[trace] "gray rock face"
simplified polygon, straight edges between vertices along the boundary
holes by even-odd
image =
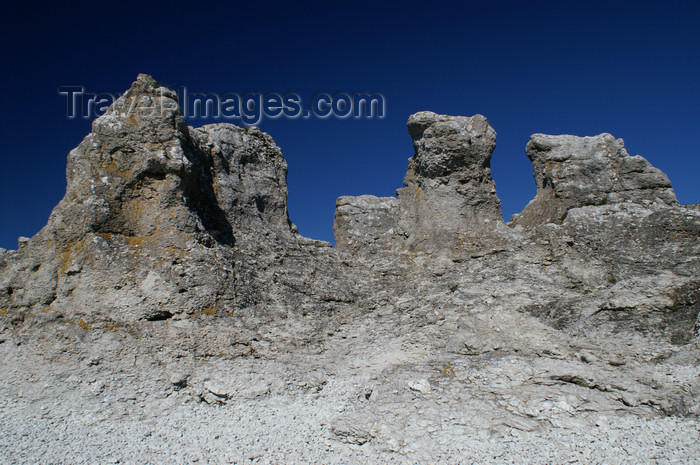
[[[490,159],[495,146],[496,133],[482,114],[470,118],[439,115],[429,112],[419,112],[409,118],[408,129],[413,141],[415,154],[409,161],[409,165],[404,181],[405,187],[397,192],[400,203],[400,214],[399,227],[410,244],[437,243],[444,247],[466,237],[476,237],[496,231],[503,223],[501,210],[490,168]]]
[[[525,151],[532,162],[537,190],[536,198],[529,203],[522,213],[513,217],[513,223],[529,227],[550,222],[560,223],[571,208],[618,203],[628,201],[638,203],[660,202],[672,206],[678,205],[671,183],[664,173],[650,165],[642,156],[629,156],[621,139],[615,139],[610,133],[592,137],[579,137],[567,135],[556,136],[533,134]]]
[[[337,249],[341,251],[356,254],[360,253],[375,254],[392,246],[395,241],[397,223],[398,201],[395,197],[378,197],[369,195],[355,196],[344,196],[337,199],[334,222],[334,233]]]
[[[285,269],[285,263],[318,253],[318,244],[293,234],[287,211],[286,162],[271,137],[255,128],[244,129],[228,124],[215,124],[192,130],[185,124],[174,92],[158,85],[150,76],[140,75],[130,89],[102,116],[93,122],[93,130],[68,157],[66,196],[53,211],[46,227],[13,255],[9,269],[0,280],[0,304],[7,308],[30,309],[49,305],[73,320],[91,321],[97,318],[129,322],[187,316],[201,312],[224,313],[261,303],[269,306],[282,289],[272,286],[271,268]],[[299,299],[315,291],[313,286],[300,286]],[[321,246],[321,254],[332,255],[332,249]]]
[[[127,462],[412,463],[647,462],[651,456],[662,462],[695,463],[700,452],[700,343],[700,210],[678,205],[667,177],[639,157],[628,157],[621,142],[608,135],[586,138],[534,135],[528,147],[538,188],[537,196],[509,227],[504,224],[489,167],[496,135],[484,117],[450,117],[422,111],[408,119],[415,150],[398,197],[359,196],[338,198],[334,227],[338,247],[298,235],[287,214],[286,161],[270,136],[257,129],[217,124],[192,129],[185,124],[173,93],[142,74],[69,156],[67,193],[37,236],[18,240],[18,249],[0,253],[0,462],[37,463]]]
[[[195,144],[212,162],[210,169],[213,174],[212,184],[215,197],[229,224],[236,230],[254,230],[262,228],[289,235],[291,231],[286,202],[288,192],[286,184],[287,164],[280,150],[271,137],[255,128],[245,130],[229,124],[213,124],[192,130]]]
[[[482,114],[471,117],[441,115],[424,111],[412,115],[408,121],[408,130],[413,140],[415,154],[410,160],[404,180],[405,187],[397,190],[398,201],[386,199],[370,200],[366,195],[357,198],[343,197],[338,201],[334,231],[338,249],[366,253],[374,253],[382,248],[394,250],[397,246],[411,249],[433,251],[439,249],[464,247],[475,240],[491,237],[499,238],[509,234],[504,224],[494,181],[491,176],[490,159],[495,146],[496,133]]]

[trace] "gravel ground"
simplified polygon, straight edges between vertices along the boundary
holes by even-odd
[[[628,414],[608,416],[594,411],[577,423],[572,415],[562,428],[542,422],[530,432],[498,422],[473,399],[463,401],[461,415],[455,415],[454,391],[448,394],[449,382],[444,392],[434,391],[427,396],[406,387],[392,403],[378,394],[373,394],[374,403],[362,404],[377,413],[380,423],[362,424],[371,420],[356,401],[358,387],[369,382],[360,371],[329,377],[322,389],[286,390],[250,399],[233,399],[219,405],[205,403],[189,389],[175,389],[168,381],[148,385],[129,373],[118,374],[105,369],[92,376],[83,363],[61,368],[63,375],[39,364],[35,357],[13,344],[1,344],[0,393],[0,462],[8,464],[155,463],[288,463],[351,464],[384,463],[429,464],[494,463],[587,463],[616,464],[639,463],[696,463],[700,452],[700,427],[696,419],[677,417],[646,417]],[[390,373],[394,380],[382,380],[390,391],[406,384],[406,377],[413,372]],[[494,371],[500,366],[518,366],[514,363],[492,363]],[[345,418],[345,427],[338,427],[338,418]],[[148,380],[159,378],[154,370]],[[254,363],[270,364],[262,359]],[[492,418],[469,418],[488,415]]]
[[[695,421],[670,418],[647,420],[632,417],[617,419],[613,425],[601,422],[600,426],[589,430],[553,429],[545,431],[527,432],[515,430],[488,433],[467,428],[404,438],[404,444],[379,436],[363,445],[342,444],[330,438],[326,426],[330,406],[305,398],[274,397],[261,401],[218,407],[189,403],[175,406],[166,414],[150,418],[105,421],[96,418],[95,412],[76,412],[67,419],[40,415],[41,407],[3,400],[0,422],[0,460],[4,463],[127,463],[436,463],[598,463],[613,464],[636,463],[698,463],[700,429]]]

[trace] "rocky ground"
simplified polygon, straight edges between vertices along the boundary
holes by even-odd
[[[622,141],[608,134],[592,137],[534,135],[527,147],[538,189],[536,198],[508,224],[503,222],[489,164],[497,135],[484,116],[452,117],[422,111],[408,119],[415,150],[397,197],[341,197],[335,216],[336,247],[300,236],[286,214],[286,163],[270,135],[221,123],[196,129],[187,127],[171,92],[143,74],[120,100],[93,124],[93,131],[68,157],[68,191],[39,235],[21,240],[17,251],[0,251],[0,462],[11,463],[696,463],[700,450],[700,350],[698,346],[700,210],[678,204],[669,179],[641,157],[629,157]]]

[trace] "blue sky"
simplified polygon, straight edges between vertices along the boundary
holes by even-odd
[[[320,92],[375,91],[386,96],[387,115],[383,120],[283,119],[263,121],[260,127],[274,137],[289,163],[289,214],[303,235],[331,241],[335,199],[342,195],[391,195],[399,188],[413,149],[405,127],[409,114],[422,110],[461,115],[485,114],[499,135],[491,164],[505,218],[521,210],[535,193],[531,167],[524,150],[531,133],[591,135],[607,132],[624,139],[631,155],[641,154],[669,175],[681,203],[700,203],[700,141],[700,7],[698,2],[508,2],[500,1],[369,3],[359,2],[163,2],[90,2],[38,6],[23,1],[4,7],[1,29],[2,43],[1,97],[0,248],[16,248],[17,236],[31,236],[41,228],[64,193],[66,156],[90,130],[90,121],[65,118],[65,102],[56,89],[61,85],[78,84],[90,91],[124,92],[140,72],[148,73],[167,86],[214,92],[296,92],[305,97]],[[197,126],[213,121],[189,121]]]

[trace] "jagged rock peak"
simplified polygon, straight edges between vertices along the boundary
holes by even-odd
[[[560,223],[570,209],[592,205],[614,204],[627,201],[635,203],[658,203],[674,206],[678,203],[670,181],[666,175],[640,156],[629,156],[622,141],[607,133],[592,137],[580,137],[568,135],[533,134],[525,150],[532,163],[537,190],[536,197],[529,203],[521,214],[513,216],[513,224],[528,227],[548,223]]]
[[[209,161],[207,155],[197,148],[190,136],[188,127],[178,105],[175,92],[160,85],[148,75],[141,74],[128,90],[100,117],[93,122],[92,131],[68,157],[66,195],[52,215],[48,226],[63,243],[90,232],[121,234],[129,236],[149,236],[159,230],[167,234],[174,232],[192,233],[197,229],[227,229],[218,223],[224,222],[223,216],[217,212],[208,169]],[[196,223],[203,223],[209,226],[199,228]]]
[[[142,74],[104,114],[93,122],[93,130],[68,156],[66,195],[53,211],[46,226],[33,239],[25,241],[19,251],[4,254],[0,276],[0,308],[30,308],[47,306],[64,311],[68,318],[90,321],[101,318],[133,322],[141,319],[180,318],[204,310],[224,313],[262,301],[273,302],[278,289],[261,277],[280,263],[279,257],[294,253],[297,260],[306,261],[312,253],[322,258],[308,267],[310,275],[323,267],[323,276],[333,276],[330,248],[295,234],[287,214],[287,164],[273,138],[256,128],[241,128],[227,123],[188,128],[178,104],[175,92],[159,85],[152,77]],[[315,285],[298,286],[285,294],[285,301],[314,300]],[[298,278],[286,269],[293,266],[278,271],[290,281]],[[347,299],[343,293],[326,298]]]
[[[157,142],[171,135],[171,133],[157,133],[166,129],[187,134],[187,126],[179,106],[177,92],[161,85],[150,76],[146,74],[139,74],[136,80],[124,94],[100,117],[93,122],[93,132],[108,135],[118,135],[126,133],[140,133],[146,137],[157,137],[153,142]]]
[[[173,90],[160,86],[151,76],[141,74],[128,90],[99,118],[94,121],[93,130],[69,156],[67,173],[68,187],[66,197],[57,210],[56,219],[66,209],[72,210],[70,221],[62,221],[56,231],[73,230],[75,224],[83,225],[79,232],[101,232],[148,237],[158,230],[196,235],[202,232],[226,243],[233,243],[233,227],[250,229],[251,223],[265,223],[274,229],[290,232],[286,203],[287,193],[286,181],[287,165],[281,152],[271,137],[256,128],[242,128],[227,123],[207,125],[196,129],[187,126]],[[84,221],[75,222],[76,215],[83,217]]]

